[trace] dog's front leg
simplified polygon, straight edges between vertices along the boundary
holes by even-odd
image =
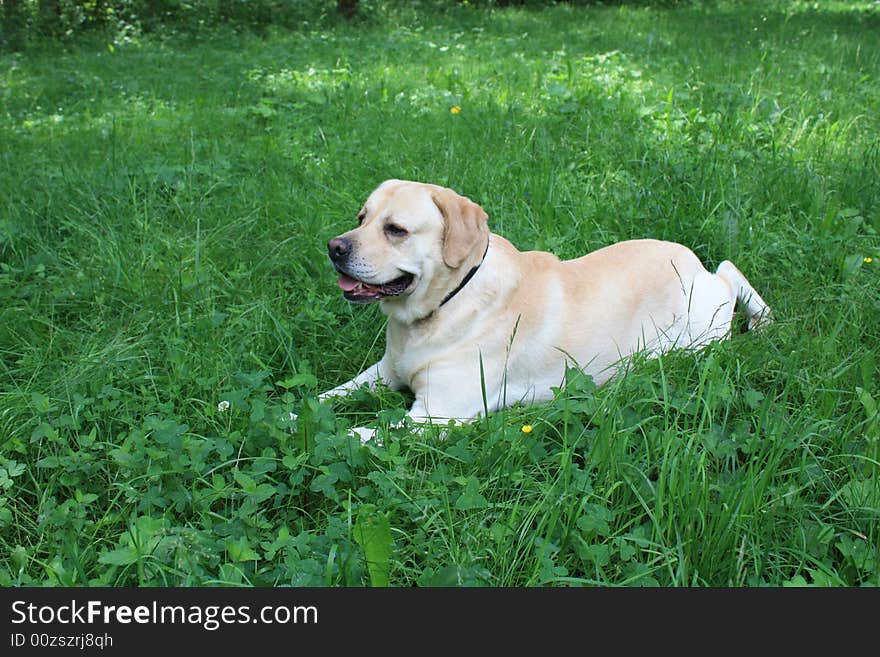
[[[365,385],[372,389],[381,381],[393,389],[399,389],[399,385],[387,366],[384,358],[350,380],[330,390],[326,391],[318,396],[319,401],[323,401],[337,397],[343,397]],[[358,436],[363,444],[376,436],[376,430],[362,427],[355,427],[350,430]],[[290,420],[297,420],[297,414],[290,412]]]
[[[395,429],[403,426],[408,417],[415,425],[421,425],[430,422],[430,418],[425,414],[425,408],[423,403],[417,398],[415,402],[403,421],[389,425],[389,429]],[[377,443],[382,444],[378,439],[379,428],[355,427],[351,427],[350,432],[358,437],[361,443],[364,444],[372,440],[376,439]],[[415,431],[421,430],[418,426]]]
[[[323,401],[330,398],[345,396],[364,385],[368,385],[372,390],[378,381],[383,381],[390,387],[395,388],[393,379],[383,357],[383,359],[365,370],[350,380],[338,386],[319,395],[319,401]]]
[[[467,422],[474,417],[475,413],[463,411],[468,405],[445,404],[441,406],[437,404],[432,405],[433,414],[429,413],[428,402],[423,393],[417,394],[413,404],[402,422],[391,425],[391,429],[400,428],[408,418],[413,425],[415,432],[419,433],[432,424],[446,425],[451,418],[456,424]],[[366,384],[371,388],[380,381],[392,389],[401,389],[401,384],[393,375],[384,358],[349,381],[319,395],[319,401],[344,396]],[[358,437],[362,444],[378,438],[379,428],[352,427],[349,431]],[[468,399],[473,395],[466,395],[467,391],[454,386],[441,386],[447,391],[444,396],[454,398],[461,395],[463,399]],[[296,419],[295,415],[291,413],[291,419]]]
[[[446,427],[450,420],[455,424],[463,424],[471,421],[474,417],[465,413],[456,414],[448,410],[441,415],[430,415],[426,403],[421,396],[417,395],[414,403],[401,422],[389,425],[389,429],[401,428],[409,419],[414,434],[418,435],[431,426]],[[350,431],[359,437],[360,441],[364,443],[377,438],[379,432],[378,428],[374,429],[363,427],[353,427]],[[446,431],[441,428],[440,437],[445,438]]]
[[[415,402],[407,413],[403,420],[387,426],[390,429],[398,429],[406,424],[408,419],[412,427],[414,433],[418,435],[433,424],[441,423],[445,427],[450,418],[441,418],[428,415],[425,405],[418,397]],[[372,440],[376,440],[378,444],[382,444],[378,438],[379,434],[379,428],[372,429],[365,427],[353,427],[349,430],[360,439],[361,443],[366,443]],[[456,418],[452,418],[457,424],[463,421]]]

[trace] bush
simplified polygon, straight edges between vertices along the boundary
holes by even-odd
[[[268,26],[296,27],[307,21],[326,16],[335,4],[326,0],[73,0],[3,0],[2,5],[3,27],[0,38],[0,46],[13,49],[19,49],[42,38],[58,39],[67,38],[91,30],[118,30],[135,29],[147,32],[157,32],[168,27],[186,31],[198,30],[224,24],[235,24],[250,28],[260,28]],[[338,2],[339,10],[348,18],[355,14],[358,2]]]

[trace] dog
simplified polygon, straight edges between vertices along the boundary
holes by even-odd
[[[348,302],[377,303],[388,318],[385,352],[381,360],[347,382],[320,395],[320,401],[345,395],[358,388],[383,383],[394,390],[408,388],[416,397],[407,415],[417,424],[463,422],[516,403],[530,404],[552,398],[568,367],[578,367],[600,385],[615,375],[634,352],[657,355],[673,349],[696,349],[730,336],[735,304],[743,305],[750,330],[772,320],[770,309],[733,262],[723,261],[714,274],[707,271],[693,252],[681,244],[650,239],[624,241],[565,262],[549,252],[521,251],[501,235],[490,232],[487,214],[480,205],[450,189],[431,184],[387,179],[371,193],[357,216],[358,226],[328,241],[328,255],[338,275],[338,285]],[[374,437],[376,430],[360,427],[352,429],[364,442]]]

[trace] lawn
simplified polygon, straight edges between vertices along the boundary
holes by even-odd
[[[775,0],[681,4],[675,7],[557,5],[494,8],[484,3],[365,3],[364,16],[349,24],[324,15],[293,29],[173,31],[88,36],[0,56],[0,585],[157,586],[226,585],[750,586],[880,584],[880,38],[878,3]],[[656,237],[687,244],[711,267],[733,259],[775,311],[777,321],[762,332],[742,332],[703,351],[638,362],[628,374],[600,388],[573,370],[553,402],[499,412],[440,437],[388,428],[408,407],[406,394],[361,391],[344,401],[318,404],[315,397],[378,359],[384,347],[384,320],[377,307],[345,303],[326,255],[326,240],[352,227],[363,199],[380,181],[394,176],[448,185],[484,206],[493,229],[524,249],[546,249],[568,258],[626,238]],[[379,421],[385,441],[361,446],[346,429]]]

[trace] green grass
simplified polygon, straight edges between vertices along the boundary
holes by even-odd
[[[0,585],[399,585],[880,585],[880,387],[877,368],[880,343],[880,10],[872,3],[776,1],[649,8],[556,6],[544,10],[433,4],[373,7],[367,18],[348,26],[327,20],[301,29],[95,39],[0,56]],[[362,447],[345,433],[349,425],[399,420],[409,400],[404,394],[359,392],[347,401],[318,405],[315,394],[350,377],[382,355],[383,319],[376,307],[349,306],[341,298],[325,254],[326,240],[348,228],[367,193],[388,176],[447,184],[484,205],[493,228],[523,249],[548,249],[568,258],[626,238],[657,237],[686,243],[712,268],[727,257],[735,261],[774,309],[778,321],[764,332],[739,334],[696,355],[675,354],[643,363],[598,391],[575,371],[552,403],[501,412],[451,431],[446,441],[392,429],[383,446]],[[301,414],[294,428],[283,419],[289,410]]]

